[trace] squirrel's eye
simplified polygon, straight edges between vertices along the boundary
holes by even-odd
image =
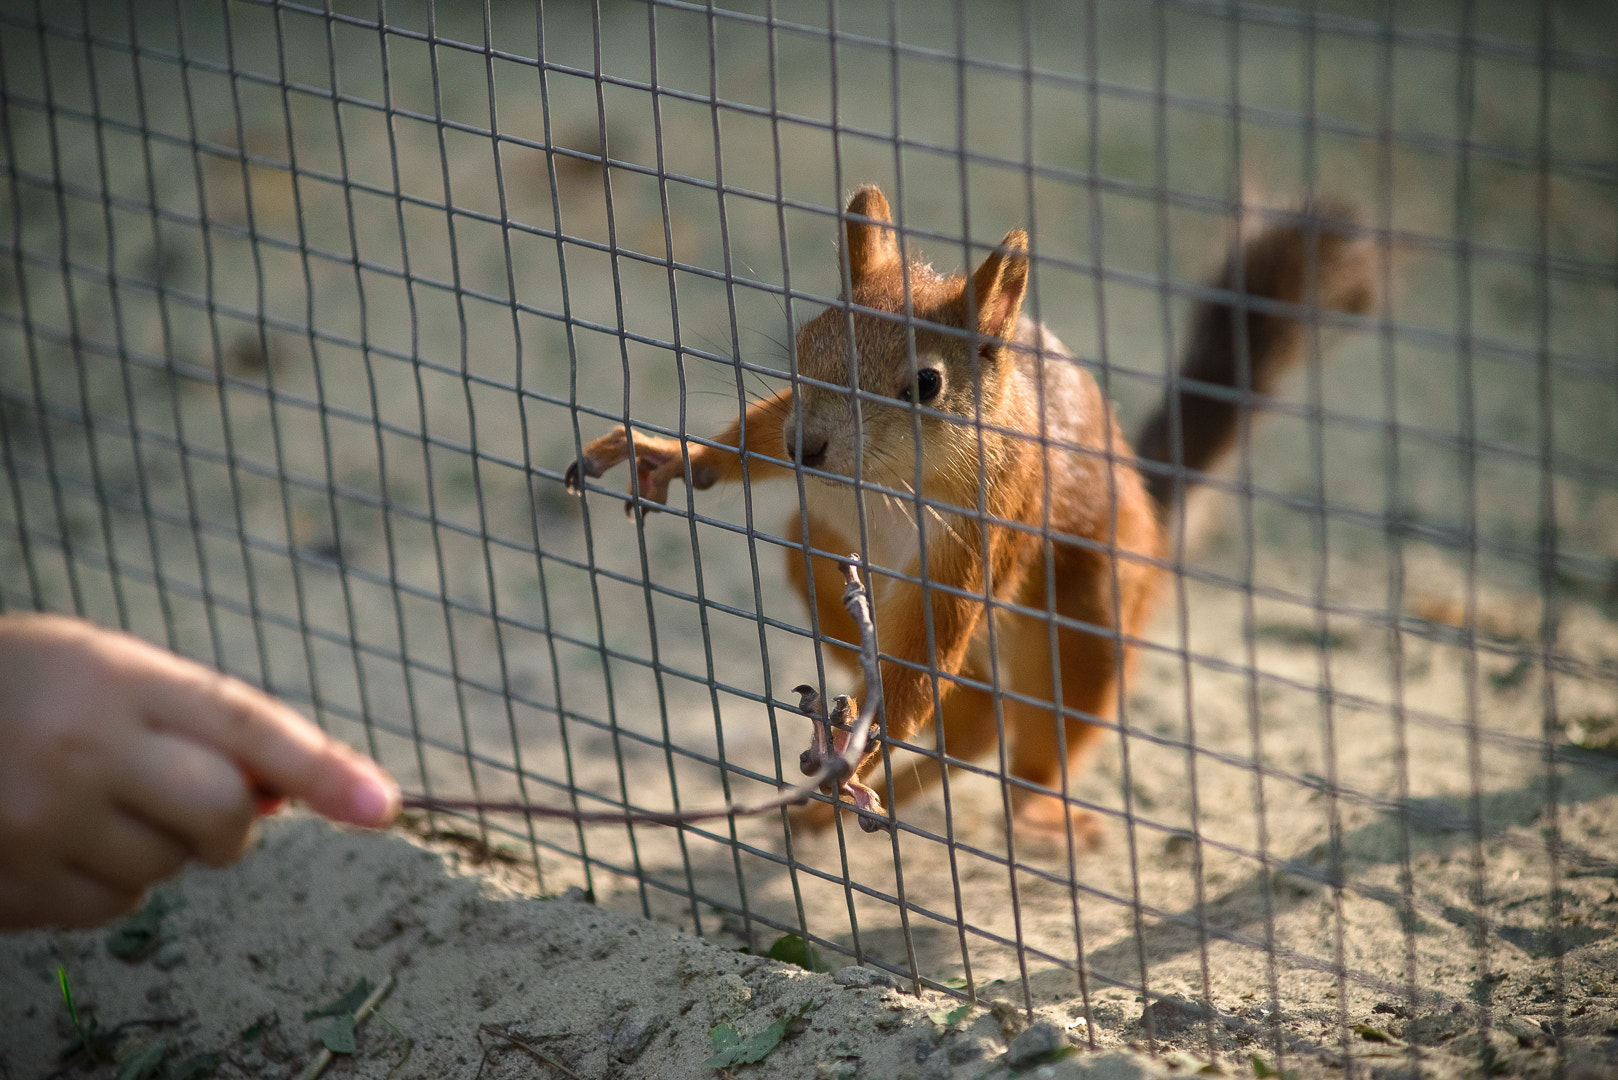
[[[925,368],[918,371],[915,386],[915,400],[925,404],[937,397],[942,387],[942,378],[939,371],[931,368]],[[900,394],[901,400],[908,401],[912,400],[912,389],[907,386]]]

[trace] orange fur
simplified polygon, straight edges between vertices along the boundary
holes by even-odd
[[[1180,492],[1184,470],[1155,469],[1149,486],[1093,379],[1048,330],[1020,316],[1029,269],[1026,234],[1013,230],[970,276],[943,277],[921,262],[902,264],[888,205],[878,188],[857,190],[847,207],[843,252],[850,287],[847,302],[809,321],[797,335],[798,370],[809,381],[753,405],[735,422],[704,446],[617,429],[590,443],[568,483],[635,459],[634,491],[647,503],[665,502],[669,481],[687,475],[697,489],[747,476],[754,481],[793,474],[786,461],[819,472],[805,485],[806,504],[781,533],[831,555],[788,554],[787,577],[806,600],[813,594],[823,637],[853,643],[857,630],[843,608],[835,555],[864,551],[880,648],[885,730],[891,740],[912,741],[940,708],[946,753],[961,760],[983,756],[1000,741],[993,694],[958,679],[1000,685],[1020,697],[1001,697],[1018,827],[1095,842],[1099,825],[1060,798],[1064,776],[1087,757],[1115,712],[1121,683],[1158,592],[1165,515]],[[1372,299],[1369,256],[1339,232],[1278,224],[1237,249],[1216,286],[1290,304],[1316,303],[1363,312]],[[1195,313],[1185,377],[1231,389],[1268,390],[1280,370],[1297,359],[1305,338],[1295,317],[1206,302]],[[1147,425],[1145,458],[1194,469],[1207,468],[1236,441],[1241,410],[1191,383]],[[924,755],[919,765],[894,773],[895,795],[908,798],[938,777],[938,758]],[[815,803],[798,818],[810,826],[830,823],[833,806]],[[998,660],[986,648],[991,604]],[[852,649],[832,654],[858,676]],[[873,750],[859,770],[868,777],[881,759]],[[1182,437],[1169,438],[1176,409]]]

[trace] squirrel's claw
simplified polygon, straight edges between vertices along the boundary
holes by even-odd
[[[572,495],[583,495],[583,475],[597,477],[601,474],[599,469],[593,470],[587,467],[581,469],[581,462],[577,461],[569,465],[564,475],[564,483],[566,490]]]
[[[800,696],[799,708],[803,713],[812,717],[821,715],[821,707],[820,696],[816,688],[807,684],[800,684],[792,688],[792,692]]]
[[[609,469],[628,457],[629,443],[621,429],[593,440],[583,448],[580,457],[569,465],[564,475],[565,488],[572,494],[582,494],[584,478],[599,478]]]
[[[811,745],[800,754],[799,764],[801,772],[810,777],[819,771],[829,752],[829,742],[824,721],[821,697],[816,688],[806,684],[800,684],[792,689],[800,696],[799,710],[811,719],[812,726]]]
[[[800,755],[799,764],[804,775],[814,776],[830,763],[839,766],[822,786],[822,791],[833,798],[833,805],[801,818],[813,828],[819,828],[830,823],[837,807],[845,800],[857,815],[861,829],[868,833],[891,830],[893,823],[876,791],[852,775],[844,756],[849,751],[850,727],[857,713],[853,699],[845,694],[834,699],[828,715],[818,690],[806,683],[792,688],[800,697],[799,709],[812,721],[811,745]]]
[[[825,721],[825,728],[828,733],[831,752],[839,756],[849,753],[849,742],[852,732],[852,726],[857,714],[853,699],[848,695],[838,695],[828,716]],[[863,757],[866,749],[862,746],[856,750],[857,755]]]
[[[800,696],[800,709],[810,718],[812,726],[811,744],[800,756],[799,763],[801,772],[811,776],[821,771],[826,764],[835,761],[845,753],[849,736],[848,725],[854,713],[852,699],[847,695],[840,695],[834,700],[829,716],[822,711],[822,700],[816,688],[804,684],[793,688]],[[840,776],[846,776],[850,770],[846,764],[829,778],[823,789],[829,794],[836,789]]]

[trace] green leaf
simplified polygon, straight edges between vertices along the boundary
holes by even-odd
[[[952,1029],[970,1015],[974,1007],[971,1002],[966,1002],[952,1009],[939,1008],[928,1013],[928,1017],[936,1024],[946,1029]]]
[[[118,1072],[116,1080],[147,1080],[155,1074],[159,1066],[173,1047],[167,1040],[160,1040],[127,1059]]]
[[[789,933],[774,941],[767,954],[768,958],[798,966],[814,972],[826,972],[830,970],[817,948],[796,934]]]
[[[333,1018],[320,1034],[321,1041],[328,1050],[335,1054],[354,1054],[357,1050],[357,1045],[354,1019],[351,1013],[344,1013]]]
[[[76,1030],[82,1032],[82,1026],[78,1012],[76,1008],[69,980],[64,966],[59,965],[57,969],[59,987],[71,1020]]]
[[[716,1052],[728,1051],[741,1041],[739,1033],[733,1025],[726,1023],[722,1023],[709,1030],[711,1042]]]
[[[1273,1078],[1280,1080],[1298,1080],[1299,1072],[1295,1069],[1277,1070],[1265,1063],[1263,1059],[1257,1054],[1250,1054],[1250,1060],[1254,1075],[1259,1080],[1269,1080]]]
[[[722,1032],[712,1033],[716,1052],[704,1062],[705,1067],[716,1069],[754,1063],[762,1060],[779,1044],[785,1033],[786,1023],[778,1020],[747,1040],[742,1040],[732,1028],[726,1038],[721,1038]]]
[[[191,1055],[177,1061],[170,1062],[163,1072],[163,1080],[191,1080],[210,1075],[217,1070],[222,1058],[218,1052],[205,1052]]]
[[[708,1033],[716,1052],[703,1063],[706,1068],[717,1069],[760,1062],[782,1041],[791,1023],[814,1008],[814,1002],[807,1002],[796,1010],[773,1023],[748,1039],[742,1039],[738,1031],[729,1024],[719,1024]]]
[[[70,982],[64,966],[58,965],[57,972],[58,982],[76,1037],[63,1052],[68,1055],[82,1048],[92,1062],[108,1060],[106,1042],[98,1033],[98,1021],[92,1013],[82,1017],[77,1009]]]
[[[344,1014],[352,1014],[366,999],[373,989],[366,978],[362,977],[356,984],[338,998],[326,1005],[304,1011],[304,1020],[310,1020],[328,1016],[336,1016]]]

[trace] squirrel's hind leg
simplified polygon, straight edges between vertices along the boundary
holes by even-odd
[[[1081,849],[1096,849],[1104,839],[1103,821],[1096,814],[1063,799],[1065,777],[1069,800],[1079,776],[1108,731],[1087,719],[1109,723],[1116,713],[1119,668],[1117,639],[1106,631],[1092,632],[1061,626],[1055,632],[1060,685],[1051,664],[1051,622],[1032,615],[1001,620],[1001,678],[1020,695],[1046,705],[1004,698],[1007,729],[1012,738],[1010,774],[1034,787],[1015,785],[1010,799],[1018,832],[1064,838],[1070,826]],[[1069,550],[1058,565],[1057,613],[1065,618],[1102,628],[1115,619],[1107,560],[1097,552]],[[1025,596],[1044,597],[1043,582],[1034,580]],[[1064,709],[1060,714],[1052,704],[1059,692]]]

